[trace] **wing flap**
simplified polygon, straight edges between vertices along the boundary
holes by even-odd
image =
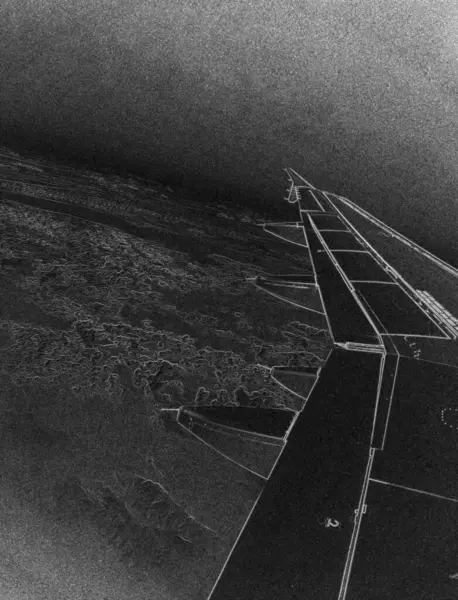
[[[349,546],[353,533],[355,511],[359,505],[368,459],[368,451],[375,405],[380,367],[380,355],[335,349],[331,354],[304,409],[300,414],[288,436],[288,440],[224,567],[210,595],[211,600],[249,599],[254,600],[277,600],[281,598],[338,598]]]

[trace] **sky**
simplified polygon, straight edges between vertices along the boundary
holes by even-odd
[[[287,186],[283,167],[292,167],[317,186],[348,197],[393,227],[458,267],[458,4],[451,0],[197,0],[3,0],[0,4],[0,137],[12,149],[26,149],[99,168],[109,165],[230,202],[240,201],[261,210],[281,203]]]

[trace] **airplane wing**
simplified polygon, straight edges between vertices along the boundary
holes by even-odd
[[[270,372],[275,381],[303,399],[303,409],[298,412],[274,409],[231,407],[182,407],[175,415],[177,423],[226,456],[264,478],[265,486],[246,521],[210,593],[209,600],[327,600],[446,599],[458,596],[458,271],[382,223],[347,199],[315,188],[292,169],[286,169],[290,180],[288,203],[297,205],[297,221],[264,225],[265,231],[304,248],[304,274],[253,278],[253,284],[281,301],[295,304],[317,319],[317,328],[326,323],[334,345],[323,368],[274,367]],[[244,451],[255,443],[267,449],[268,461],[261,464]]]

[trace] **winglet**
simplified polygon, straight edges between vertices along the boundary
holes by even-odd
[[[296,186],[307,187],[311,189],[317,189],[311,183],[304,179],[304,178],[291,168],[285,168],[286,171],[293,184],[293,186]]]

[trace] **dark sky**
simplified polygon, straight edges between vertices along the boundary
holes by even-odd
[[[6,146],[55,153],[60,157],[100,166],[110,164],[177,184],[264,205],[281,203],[285,187],[283,167],[292,166],[317,186],[347,196],[410,237],[458,265],[458,198],[458,5],[456,0],[209,0],[2,0],[0,7],[0,133]]]

